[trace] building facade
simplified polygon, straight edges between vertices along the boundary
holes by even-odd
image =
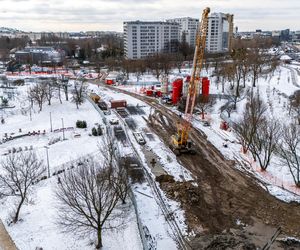
[[[20,63],[42,64],[47,64],[45,63],[51,64],[55,63],[56,64],[61,64],[63,61],[65,57],[65,52],[62,50],[56,50],[52,47],[26,47],[24,50],[16,51],[15,56],[16,61]]]
[[[233,33],[233,15],[221,13],[211,13],[209,17],[208,26],[208,31],[207,35],[206,48],[207,52],[212,53],[220,53],[225,52],[230,50],[231,46],[232,39]]]
[[[180,41],[182,42],[185,40],[191,47],[195,47],[196,41],[197,30],[199,25],[199,19],[188,17],[184,17],[182,18],[176,18],[167,20],[167,22],[174,22],[179,24],[180,26]]]
[[[123,26],[124,30],[124,47],[125,57],[128,59],[135,59],[144,58],[153,54],[163,52],[174,52],[177,48],[176,44],[177,44],[180,38],[180,24],[173,22],[149,22],[133,21],[131,22],[124,22]]]

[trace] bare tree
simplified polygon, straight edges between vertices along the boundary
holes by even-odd
[[[20,210],[25,201],[27,200],[30,194],[31,188],[44,173],[46,170],[42,161],[38,159],[34,153],[30,152],[26,153],[11,154],[1,161],[1,165],[2,171],[0,175],[0,197],[7,196],[13,196],[19,198],[15,214],[13,220],[14,224],[18,221]]]
[[[236,110],[237,106],[237,103],[243,100],[247,97],[248,91],[249,93],[248,89],[242,88],[243,87],[236,84],[232,85],[234,86],[228,86],[225,92],[227,94],[229,102],[232,103],[233,109],[234,110]]]
[[[65,94],[65,98],[67,102],[68,100],[68,91],[69,83],[69,79],[64,77],[65,76],[62,76],[61,83],[63,89]]]
[[[230,102],[228,102],[222,107],[221,108],[221,112],[226,111],[228,118],[232,117],[231,116],[231,113],[235,110],[235,106],[234,103]]]
[[[39,83],[37,84],[31,88],[30,88],[28,93],[28,97],[32,104],[34,102],[38,104],[40,112],[41,110],[42,112],[42,108],[44,101],[45,103],[46,97],[46,88],[45,84],[41,83]]]
[[[253,92],[250,93],[248,104],[247,102],[244,112],[240,120],[234,124],[234,128],[239,138],[241,144],[242,144],[244,152],[248,152],[247,151],[252,143],[254,137],[257,132],[257,130],[261,123],[266,119],[266,115],[267,107],[266,105],[260,97],[259,93],[259,89],[256,94],[255,96]]]
[[[212,99],[214,98],[208,96],[200,95],[196,106],[196,109],[199,109],[201,113],[202,117],[202,119],[206,118],[204,116],[206,111],[210,109],[213,105],[215,101],[215,99]]]
[[[269,165],[272,156],[276,150],[277,148],[280,136],[280,125],[278,121],[274,120],[265,120],[259,124],[254,135],[252,139],[252,143],[250,144],[249,149],[255,159],[258,159],[260,166],[262,170],[266,170]]]
[[[45,82],[46,94],[46,98],[48,102],[48,105],[51,105],[51,101],[54,95],[55,90],[54,79],[47,79],[47,82]]]
[[[79,105],[81,105],[84,101],[84,97],[86,93],[86,88],[85,81],[86,80],[82,79],[78,81],[75,81],[74,85],[74,89],[72,91],[72,100],[76,105],[77,109],[79,109]]]
[[[282,138],[280,144],[278,148],[278,153],[282,159],[282,162],[287,165],[289,169],[295,183],[297,187],[300,187],[300,149],[299,150],[300,142],[300,130],[298,126],[294,124],[290,124],[289,126],[284,126],[282,132]]]
[[[290,106],[296,116],[296,118],[299,126],[300,124],[300,91],[298,90],[299,91],[295,91],[295,92],[290,98]]]
[[[160,76],[163,72],[163,68],[162,65],[160,61],[161,61],[161,56],[163,55],[156,53],[158,54],[155,54],[151,56],[147,59],[148,65],[148,66],[151,70],[155,72],[155,75],[158,80]]]
[[[113,212],[119,201],[119,195],[116,189],[114,188],[110,168],[106,162],[103,168],[99,168],[95,162],[90,159],[88,162],[80,167],[64,174],[61,179],[61,183],[58,187],[56,193],[59,203],[58,215],[59,219],[58,223],[63,227],[66,232],[74,232],[80,235],[84,235],[89,233],[92,231],[97,233],[97,241],[96,248],[98,249],[102,247],[102,230],[110,228],[109,221],[115,219]]]
[[[124,203],[125,205],[126,201],[130,187],[129,178],[128,173],[126,169],[120,162],[114,172],[112,177],[114,189],[115,189],[119,198],[122,202],[123,205]]]
[[[62,81],[60,79],[54,78],[52,84],[53,82],[53,87],[57,90],[57,94],[60,102],[62,104],[61,92],[62,86]]]

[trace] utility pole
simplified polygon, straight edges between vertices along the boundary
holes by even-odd
[[[49,156],[48,151],[49,147],[48,146],[44,146],[45,150],[46,148],[47,162],[47,166],[48,174],[48,178],[50,178],[50,171],[49,160]]]
[[[52,123],[52,119],[51,112],[50,113],[50,127],[51,133],[53,130]]]
[[[62,122],[62,128],[63,136],[63,140],[65,140],[65,136],[64,127],[64,123],[63,118],[61,118]]]

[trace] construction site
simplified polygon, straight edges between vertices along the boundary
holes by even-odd
[[[163,75],[157,80],[152,73],[132,83],[122,84],[117,79],[122,72],[104,71],[94,77],[85,79],[75,74],[67,79],[62,72],[45,78],[6,74],[8,80],[21,85],[2,86],[0,154],[3,158],[32,152],[45,163],[45,170],[32,185],[33,197],[20,210],[20,220],[12,221],[13,208],[18,196],[1,196],[0,249],[91,249],[98,248],[111,249],[182,249],[186,250],[199,249],[213,250],[222,249],[300,249],[300,189],[294,174],[279,157],[280,150],[274,151],[274,157],[268,161],[268,168],[260,162],[259,154],[249,146],[246,151],[245,140],[238,132],[237,125],[242,116],[251,112],[251,102],[261,96],[256,107],[266,105],[264,112],[271,117],[288,122],[296,120],[292,105],[287,104],[295,97],[300,87],[300,66],[296,64],[287,65],[283,63],[276,65],[272,72],[265,69],[266,74],[253,78],[260,87],[255,89],[251,84],[252,76],[250,72],[244,80],[245,91],[234,85],[237,78],[223,77],[223,83],[218,80],[213,66],[205,66],[205,51],[210,9],[205,7],[199,22],[193,61],[183,70],[172,69],[170,75]],[[61,232],[57,218],[58,191],[72,174],[81,169],[88,168],[94,159],[99,166],[106,160],[107,152],[114,167],[126,170],[126,198],[116,200],[112,214],[113,220],[106,224],[108,229],[103,231],[103,243],[99,244],[99,233],[91,230],[78,239],[69,231]],[[33,87],[51,82],[53,78],[62,83],[60,87],[54,84],[52,98],[39,102],[29,95]],[[231,59],[226,58],[224,65],[240,65],[235,56],[246,51],[237,49]],[[91,214],[84,219],[93,220],[93,212],[87,201],[90,197],[85,197],[82,209]],[[228,15],[231,33],[233,28],[233,15]],[[224,91],[224,84],[233,85],[229,91]],[[5,173],[4,163],[0,170],[0,175]],[[232,37],[228,36],[228,44],[232,46]],[[108,193],[113,186],[109,180]],[[98,174],[95,186],[99,185]],[[132,72],[131,81],[136,76]],[[261,149],[260,154],[267,158]],[[48,105],[41,106],[48,100]],[[7,99],[6,105],[2,99]]]

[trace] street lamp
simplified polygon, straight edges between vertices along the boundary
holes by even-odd
[[[64,127],[64,123],[63,118],[61,118],[62,122],[62,128],[63,136],[63,140],[65,140],[65,136]]]
[[[45,150],[46,148],[47,162],[47,166],[48,174],[48,178],[50,178],[50,173],[49,160],[49,156],[48,151],[49,147],[48,146],[44,146]]]
[[[52,119],[51,112],[50,113],[50,125],[51,133],[53,130],[52,123]]]

